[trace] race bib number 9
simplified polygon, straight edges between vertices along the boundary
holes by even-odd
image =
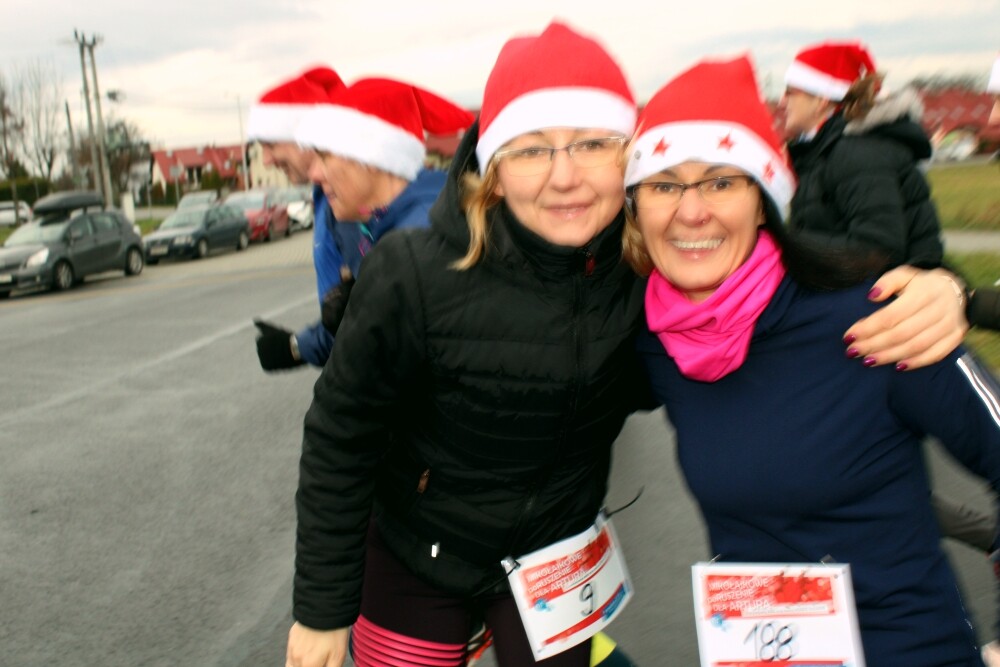
[[[536,662],[555,655],[590,638],[613,620],[632,597],[633,589],[613,527],[602,515],[593,526],[582,533],[516,559],[517,566],[508,577]],[[503,564],[510,571],[512,564],[509,560]]]

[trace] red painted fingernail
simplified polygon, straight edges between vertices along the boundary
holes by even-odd
[[[879,297],[882,293],[882,289],[878,287],[874,287],[868,292],[867,297],[870,299],[875,299]]]
[[[863,361],[863,365],[866,367],[870,367],[874,366],[877,362],[877,361],[874,357],[868,356]]]
[[[844,344],[849,345],[853,343],[857,340],[855,335],[853,334],[847,334],[843,339]]]
[[[850,348],[845,352],[848,359],[853,359],[859,356],[860,352],[855,348]]]
[[[901,372],[907,370],[908,366],[906,362],[900,362],[896,364],[895,368],[896,370]]]

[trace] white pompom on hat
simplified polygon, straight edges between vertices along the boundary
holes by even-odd
[[[522,134],[552,127],[599,128],[626,135],[633,131],[637,114],[635,101],[622,69],[597,41],[581,35],[561,22],[553,22],[539,35],[512,38],[503,46],[486,84],[479,122],[479,137],[476,150],[480,171],[483,175],[495,152],[512,139]]]
[[[743,56],[732,60],[702,61],[670,81],[650,99],[639,118],[637,134],[630,145],[625,178],[626,186],[634,185],[653,175],[688,161],[732,165],[754,177],[784,220],[795,188],[795,178],[779,137],[774,128],[772,115],[761,97],[750,57]]]
[[[807,47],[798,53],[786,72],[785,81],[786,85],[826,99],[838,102],[842,101],[853,83],[865,76],[877,72],[874,59],[866,46],[856,41],[848,42],[827,42]]]
[[[295,140],[302,146],[320,150],[386,171],[410,181],[414,179],[422,167],[426,156],[425,133],[443,136],[460,134],[474,122],[474,114],[450,101],[408,83],[384,78],[369,78],[356,81],[349,86],[332,91],[325,101],[311,110],[300,124],[295,134]]]
[[[987,86],[987,92],[995,94],[1000,94],[1000,56],[999,54],[993,65],[990,77]]]
[[[250,109],[247,134],[250,141],[273,142],[294,142],[295,129],[306,113],[317,104],[322,103],[328,98],[330,92],[345,85],[335,71],[327,67],[315,67],[266,91]]]

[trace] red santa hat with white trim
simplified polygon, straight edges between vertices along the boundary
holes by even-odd
[[[317,106],[307,114],[295,132],[295,140],[302,146],[328,152],[391,173],[411,182],[422,167],[426,156],[425,133],[443,136],[460,134],[474,122],[474,114],[450,101],[411,84],[384,78],[368,78],[359,80],[346,87],[332,91],[323,104]]]
[[[1000,55],[998,55],[993,65],[990,77],[987,86],[987,92],[1000,95]]]
[[[866,46],[859,42],[827,42],[807,47],[798,53],[786,72],[785,80],[786,86],[801,90],[814,95],[837,102],[842,101],[853,83],[867,75],[877,72],[874,60]]]
[[[331,91],[346,86],[334,70],[327,67],[316,67],[278,85],[264,93],[250,109],[248,123],[248,137],[249,141],[274,142],[293,142],[296,128],[306,113],[317,104],[322,103],[327,99]]]
[[[702,61],[670,81],[651,98],[640,116],[636,135],[630,145],[625,177],[626,186],[634,185],[653,175],[688,161],[729,165],[739,168],[755,179],[783,219],[787,218],[787,212],[795,187],[795,178],[783,148],[783,143],[775,131],[772,116],[761,96],[749,55],[730,60]]]
[[[519,135],[550,127],[599,128],[626,135],[633,131],[637,114],[635,100],[621,68],[599,43],[576,32],[563,23],[553,22],[540,35],[512,38],[503,46],[486,84],[480,116],[479,137],[476,150],[480,171],[483,175],[494,153],[505,144]]]

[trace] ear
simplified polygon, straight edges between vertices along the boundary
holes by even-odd
[[[498,181],[496,185],[493,190],[493,194],[498,197],[502,198],[505,196],[502,184]]]

